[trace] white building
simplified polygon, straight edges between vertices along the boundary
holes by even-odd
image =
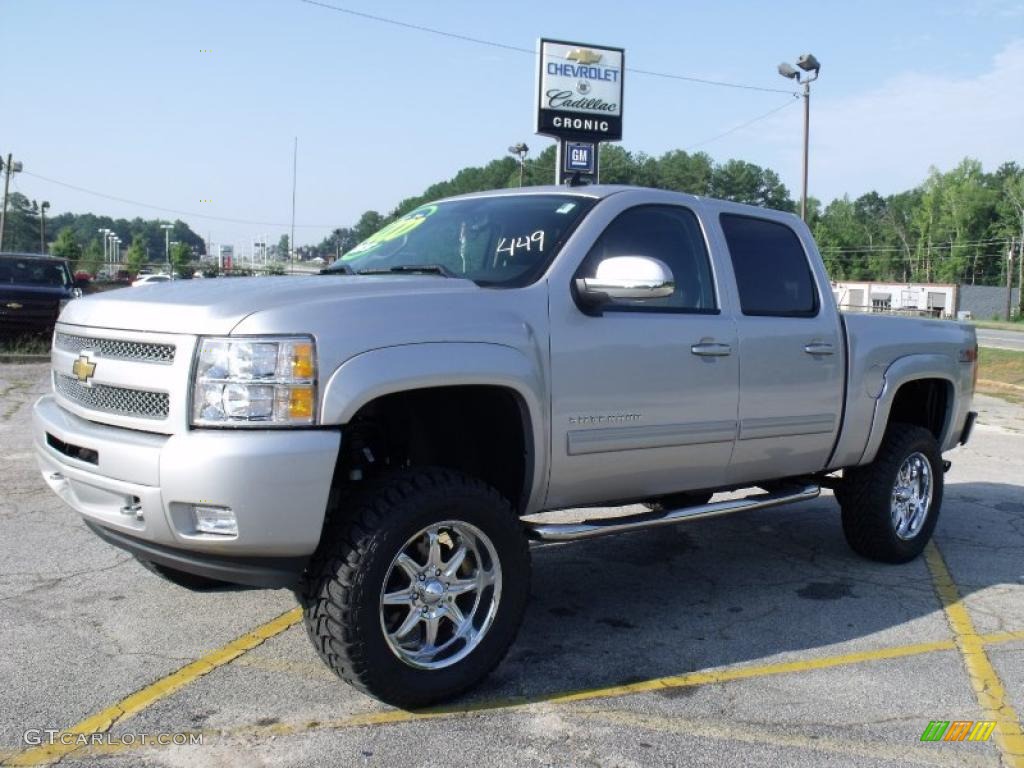
[[[958,286],[949,284],[916,284],[844,281],[832,283],[833,294],[841,310],[921,315],[950,318],[956,315]]]

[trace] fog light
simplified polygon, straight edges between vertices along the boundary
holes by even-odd
[[[236,517],[231,508],[193,505],[192,510],[196,531],[202,533],[230,536],[237,536],[238,530]]]

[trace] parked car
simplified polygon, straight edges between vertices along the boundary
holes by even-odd
[[[171,281],[171,277],[165,274],[140,274],[135,280],[131,282],[131,287],[138,287]]]
[[[81,289],[72,276],[68,262],[63,259],[20,253],[0,253],[0,334],[8,335],[28,333],[48,333],[52,331],[60,311],[67,302],[81,295]]]
[[[126,550],[172,581],[194,587],[225,582],[294,589],[301,598],[308,634],[320,658],[344,680],[392,704],[415,707],[450,698],[480,682],[506,654],[524,614],[530,582],[530,541],[571,541],[814,498],[823,486],[835,489],[846,540],[866,558],[898,564],[920,555],[935,527],[943,498],[944,452],[968,442],[978,349],[973,328],[955,322],[839,313],[818,251],[807,226],[792,214],[657,190],[592,185],[508,190],[454,198],[416,208],[355,247],[320,277],[236,278],[228,292],[178,281],[159,292],[111,292],[71,303],[59,320],[52,357],[54,391],[34,406],[34,441],[45,480],[101,538]],[[537,519],[545,510],[637,502],[650,509],[574,523]],[[741,489],[748,495],[714,502],[714,492]]]

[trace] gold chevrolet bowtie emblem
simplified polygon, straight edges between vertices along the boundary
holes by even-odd
[[[566,59],[575,61],[582,65],[587,65],[596,64],[601,61],[602,55],[592,50],[584,48],[575,48],[566,55]]]
[[[75,360],[72,367],[72,372],[78,380],[86,385],[95,373],[96,365],[84,354]]]

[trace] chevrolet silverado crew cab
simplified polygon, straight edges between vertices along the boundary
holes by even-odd
[[[897,564],[918,556],[933,532],[943,498],[944,453],[969,439],[977,353],[974,330],[954,322],[838,313],[823,264],[807,227],[791,214],[657,190],[591,186],[519,189],[457,197],[420,207],[390,223],[317,276],[182,281],[83,298],[65,307],[53,336],[52,391],[34,405],[34,442],[44,479],[96,534],[176,583],[194,587],[220,582],[293,589],[303,604],[308,635],[321,659],[345,680],[392,704],[413,707],[449,698],[476,684],[498,664],[513,640],[527,604],[531,541],[571,541],[811,498],[823,487],[835,489],[846,539],[864,557]],[[556,523],[544,510],[636,504],[616,517]]]

